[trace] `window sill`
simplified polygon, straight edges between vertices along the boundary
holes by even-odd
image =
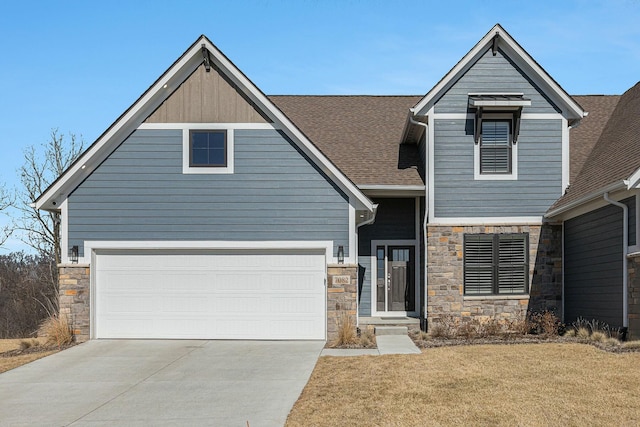
[[[522,300],[526,299],[526,300],[530,299],[530,294],[511,294],[507,295],[465,295],[462,299],[466,301],[483,300]]]

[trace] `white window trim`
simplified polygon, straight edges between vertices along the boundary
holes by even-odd
[[[227,127],[224,124],[218,125],[203,124],[198,126],[193,126],[182,129],[182,164],[183,166],[182,170],[183,174],[234,174],[234,129]],[[190,130],[222,130],[226,131],[226,166],[222,167],[201,167],[203,166],[193,167],[190,164]]]
[[[511,122],[510,128],[511,148],[511,173],[506,174],[498,173],[492,173],[482,174],[480,171],[480,148],[481,142],[474,144],[474,180],[500,181],[511,180],[518,180],[518,143],[513,144],[513,114],[493,114],[485,112],[483,115],[483,120],[510,120]]]

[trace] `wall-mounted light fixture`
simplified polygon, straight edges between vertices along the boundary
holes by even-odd
[[[338,262],[339,264],[343,264],[344,262],[344,248],[341,244],[339,247],[338,245]]]
[[[69,251],[69,256],[71,263],[78,263],[78,259],[79,249],[77,245],[73,245]]]

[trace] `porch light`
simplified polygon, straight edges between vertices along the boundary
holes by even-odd
[[[71,263],[78,263],[78,257],[79,249],[77,245],[73,245],[69,251],[69,256]]]
[[[339,247],[338,245],[338,262],[339,264],[343,264],[344,262],[344,248],[341,244]]]

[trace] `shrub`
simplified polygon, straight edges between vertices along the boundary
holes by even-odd
[[[484,322],[480,322],[479,335],[483,337],[493,336],[497,336],[502,334],[504,330],[504,324],[499,320],[495,318],[490,318]]]
[[[557,317],[553,312],[545,311],[541,313],[535,313],[530,316],[530,322],[532,331],[537,334],[542,335],[550,336],[554,336],[558,335],[561,323]]]
[[[467,339],[471,339],[477,337],[479,332],[480,324],[477,319],[464,319],[457,328],[456,332],[456,336],[458,336]]]
[[[346,312],[342,312],[337,320],[337,337],[334,346],[342,346],[353,345],[357,343],[358,339],[357,333],[353,317]]]
[[[616,338],[612,337],[608,337],[604,342],[606,344],[612,346],[618,346],[620,345],[620,341]]]
[[[607,336],[604,332],[600,331],[594,331],[596,332],[592,332],[589,339],[592,341],[601,343],[606,341],[608,337]]]
[[[576,332],[575,336],[580,339],[587,340],[585,339],[589,339],[590,335],[590,330],[584,327],[579,327],[576,331]]]
[[[443,314],[440,318],[434,319],[433,325],[429,329],[429,335],[433,338],[452,338],[456,336],[459,323],[459,319],[455,318],[450,314]]]
[[[50,345],[56,345],[60,347],[68,345],[73,342],[73,332],[69,323],[67,316],[63,315],[52,315],[43,322],[38,330],[38,336],[46,337],[46,343]]]
[[[359,342],[362,347],[367,348],[374,348],[376,345],[376,341],[374,331],[366,329],[368,330],[360,331],[359,338]]]
[[[576,330],[572,328],[569,328],[571,329],[566,330],[563,336],[568,337],[576,337]]]

